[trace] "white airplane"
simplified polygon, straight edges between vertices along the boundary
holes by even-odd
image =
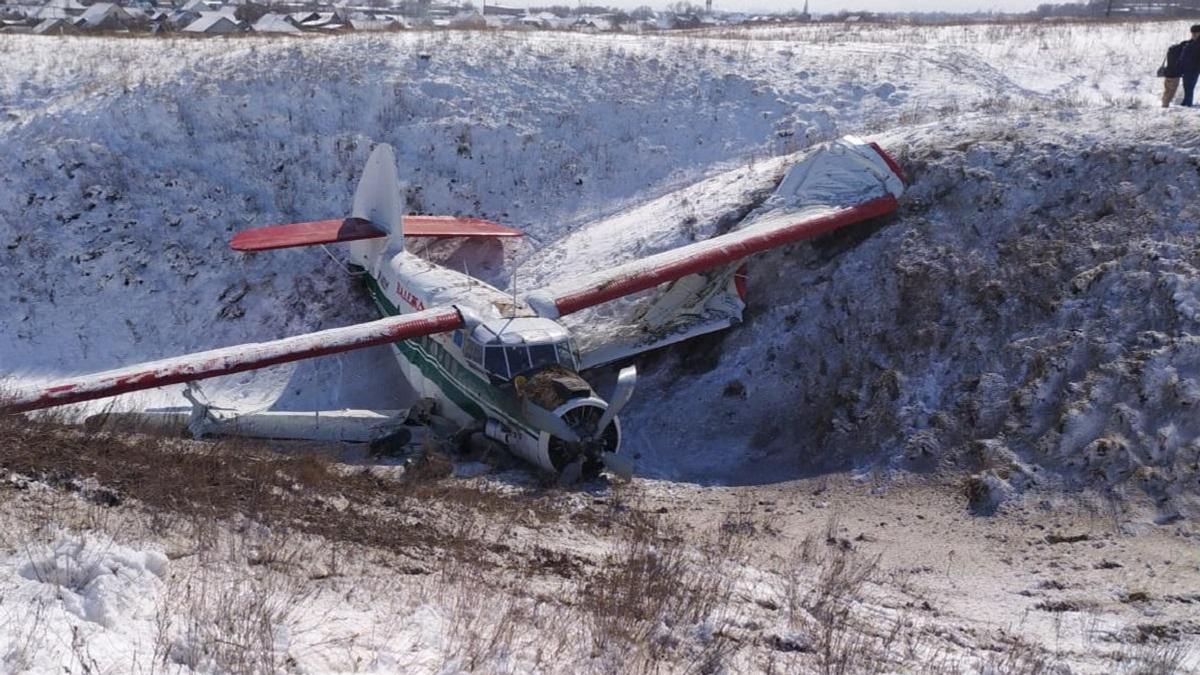
[[[521,232],[477,219],[405,216],[393,150],[380,144],[369,157],[348,218],[259,228],[237,234],[230,245],[244,251],[348,242],[350,263],[364,271],[374,299],[385,319],[271,341],[217,349],[17,390],[7,401],[8,412],[22,412],[214,377],[383,344],[392,345],[404,375],[420,395],[435,400],[440,415],[477,430],[566,483],[595,476],[604,468],[623,477],[633,473],[631,462],[620,456],[621,430],[617,415],[633,394],[637,373],[632,367],[622,370],[607,401],[599,396],[579,372],[700,334],[722,329],[740,320],[744,287],[740,271],[747,256],[894,212],[905,187],[902,169],[880,146],[850,136],[817,149],[790,170],[773,195],[731,231],[702,241],[564,281],[520,295],[506,293],[464,273],[432,263],[405,249],[405,236],[519,236]],[[360,441],[394,427],[392,414],[369,411],[229,415],[200,402],[188,391],[195,404],[192,429],[283,437],[295,437],[298,418],[317,419],[299,435]],[[651,298],[630,321],[636,338],[580,353],[560,317],[639,292]]]

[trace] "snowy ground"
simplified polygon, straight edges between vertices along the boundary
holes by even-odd
[[[915,655],[943,654],[946,670],[977,669],[1016,652],[995,647],[1009,631],[1024,645],[1019,657],[1098,672],[1189,652],[1200,632],[1188,613],[1200,574],[1194,552],[1200,428],[1190,414],[1200,391],[1200,273],[1196,263],[1200,120],[1190,110],[1157,108],[1160,81],[1151,76],[1167,45],[1186,36],[1186,23],[1075,26],[816,27],[659,37],[536,33],[417,33],[316,39],[116,40],[3,36],[0,40],[0,375],[42,378],[358,321],[372,315],[354,281],[319,249],[240,256],[223,245],[242,226],[344,214],[359,169],[375,141],[396,146],[412,210],[490,217],[530,233],[502,264],[469,255],[473,272],[503,286],[515,270],[521,290],[712,232],[723,217],[769,187],[791,154],[848,132],[876,138],[902,159],[913,183],[900,214],[867,230],[799,246],[754,261],[745,324],[727,333],[641,359],[639,394],[623,415],[631,451],[638,455],[635,513],[655,513],[661,504],[692,529],[765,502],[840,503],[841,522],[886,520],[877,505],[912,514],[912,540],[938,542],[926,555],[898,539],[855,544],[855,563],[814,553],[790,569],[800,569],[806,618],[781,622],[754,594],[782,594],[785,558],[830,519],[805,507],[732,529],[751,532],[745,559],[722,558],[750,590],[742,603],[723,603],[744,632],[734,646],[712,638],[719,615],[667,618],[660,659],[686,671],[693,664],[724,662],[734,672],[818,668],[816,635],[833,618],[814,589],[879,552],[885,565],[917,571],[920,595],[890,573],[861,572],[876,588],[854,607],[931,607]],[[606,670],[616,647],[559,643],[555,657],[534,653],[532,643],[489,637],[480,662],[463,662],[465,643],[451,604],[399,583],[387,607],[333,599],[379,592],[365,561],[396,552],[387,546],[355,550],[359,572],[329,587],[250,573],[245,543],[211,543],[203,555],[172,557],[185,533],[141,525],[158,507],[82,508],[87,518],[30,516],[76,497],[55,497],[57,488],[5,493],[5,664],[78,669]],[[407,394],[384,349],[232,377],[206,388],[222,401],[283,407],[402,404]],[[539,626],[593,621],[597,641],[608,625],[563,599],[605,568],[605,553],[627,541],[600,528],[563,543],[571,528],[531,525],[513,559],[572,549],[585,563],[543,593],[508,593],[525,579],[518,567],[490,579],[498,612],[542,635]],[[217,656],[201,647],[248,638],[192,634],[226,592],[252,582],[284,584],[280,594],[250,593],[270,628],[253,650]],[[1126,505],[1105,537],[1047,544],[1045,503],[1069,533],[1100,517],[1070,494]],[[202,573],[217,596],[188,597],[186,578]],[[285,617],[272,604],[300,593],[311,608]],[[679,553],[705,563],[703,538],[689,539]],[[1126,557],[1078,563],[1076,547]],[[245,539],[249,530],[226,519],[213,528]],[[323,534],[285,546],[331,546]],[[163,609],[169,598],[187,597],[189,610]],[[41,621],[52,642],[27,637]],[[169,392],[127,402],[177,401]]]

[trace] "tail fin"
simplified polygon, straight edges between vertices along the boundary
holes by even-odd
[[[380,144],[374,150],[367,161],[354,196],[352,212],[352,217],[364,219],[389,231],[388,249],[402,250],[404,242],[403,217],[405,205],[397,173],[395,156],[392,147],[387,144]]]

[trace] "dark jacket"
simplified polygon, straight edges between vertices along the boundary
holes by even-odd
[[[1183,75],[1200,73],[1200,40],[1188,40],[1179,44],[1181,48],[1179,57],[1178,72]]]
[[[1168,49],[1165,60],[1165,77],[1176,78],[1181,77],[1180,60],[1184,46],[1188,42],[1184,42],[1173,45]]]

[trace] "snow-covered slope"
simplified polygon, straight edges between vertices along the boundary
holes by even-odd
[[[486,216],[527,230],[530,241],[504,265],[475,271],[502,285],[516,267],[521,288],[705,235],[773,182],[791,152],[850,131],[879,135],[908,161],[916,182],[902,218],[869,237],[855,235],[770,256],[755,264],[748,324],[730,333],[652,359],[626,426],[648,475],[715,481],[777,479],[819,462],[949,447],[996,435],[1014,423],[1023,453],[1045,436],[1053,410],[1029,418],[969,411],[1010,397],[1034,371],[1003,348],[1081,328],[1077,314],[1107,305],[1069,305],[1056,276],[1031,291],[1006,290],[1052,268],[1070,280],[1101,262],[1082,254],[1098,244],[1069,227],[1099,204],[1175,184],[1181,205],[1195,190],[1173,178],[1189,160],[1166,144],[1143,151],[1155,138],[1190,143],[1183,110],[1156,111],[1155,54],[1186,30],[1180,23],[1102,27],[944,28],[833,32],[822,26],[779,34],[749,31],[724,38],[444,32],[304,40],[118,40],[3,36],[0,87],[0,293],[0,373],[37,377],[96,370],[144,359],[349,323],[373,316],[352,279],[320,249],[237,256],[223,244],[240,226],[344,214],[359,169],[375,141],[395,144],[412,210]],[[242,405],[365,405],[405,394],[384,350],[239,376],[209,386],[219,398]],[[1188,237],[1170,200],[1146,198],[1141,238]],[[1188,307],[1189,270],[1178,269],[1170,307]],[[1080,418],[1086,433],[1067,433],[1063,449],[1081,447],[1103,434]],[[1070,264],[1049,256],[1048,238],[1083,256]],[[989,403],[974,404],[964,392],[971,380]],[[983,415],[985,430],[963,430],[963,419]],[[1183,327],[1145,325],[1176,339]],[[1142,433],[1160,433],[1144,418]]]
[[[656,429],[643,439],[648,468],[670,477],[773,480],[819,468],[868,464],[880,458],[895,466],[920,467],[946,459],[968,468],[991,469],[1017,483],[1040,480],[1039,467],[1067,467],[1069,476],[1148,488],[1157,495],[1196,491],[1198,430],[1189,413],[1200,385],[1196,348],[1198,275],[1194,257],[1200,213],[1196,165],[1200,133],[1190,115],[1156,116],[1155,138],[1146,133],[1146,113],[1100,113],[1051,115],[981,116],[897,131],[881,139],[902,152],[913,182],[900,217],[875,231],[856,233],[765,256],[751,267],[747,323],[720,338],[683,350],[661,364],[643,398],[672,400],[668,415],[642,406],[626,426]],[[675,452],[655,453],[659,438],[671,438]]]

